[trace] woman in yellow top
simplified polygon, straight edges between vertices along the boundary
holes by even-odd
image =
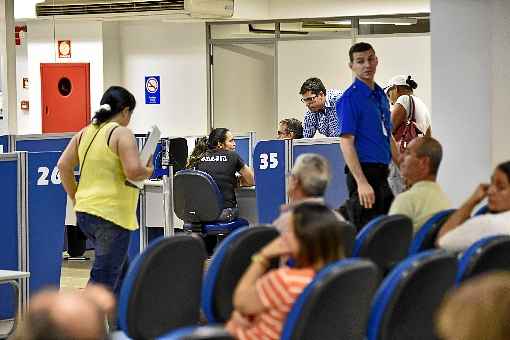
[[[139,192],[137,188],[126,184],[127,179],[136,181],[148,178],[153,173],[152,165],[142,165],[134,135],[127,127],[136,104],[134,96],[123,87],[113,86],[106,91],[101,100],[101,106],[92,119],[92,123],[80,131],[73,137],[60,158],[58,164],[63,187],[73,202],[77,217],[77,225],[92,242],[95,249],[95,259],[90,276],[90,282],[103,284],[116,292],[120,290],[122,266],[126,261],[130,235],[130,231],[138,228],[136,213]],[[74,169],[80,165],[80,178],[79,185],[75,182]]]

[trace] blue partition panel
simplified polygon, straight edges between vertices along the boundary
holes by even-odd
[[[245,164],[249,165],[250,157],[250,141],[249,137],[237,137],[236,139],[235,137],[236,147],[236,151],[241,157],[245,163]]]
[[[64,237],[64,228],[66,201],[66,195],[61,184],[56,165],[62,152],[29,152],[28,157],[28,188],[29,258],[28,267],[31,274],[29,288],[30,286],[30,295],[48,285],[59,287]]]
[[[332,175],[331,181],[326,191],[325,200],[327,205],[332,208],[338,208],[348,197],[348,191],[346,185],[345,178],[346,176],[344,170],[345,166],[345,162],[338,143],[330,143],[328,144],[298,144],[293,146],[293,163],[300,154],[307,153],[316,153],[325,157],[329,162]]]
[[[44,139],[42,135],[41,139],[36,139],[16,140],[16,151],[42,152],[47,151],[63,151],[71,139],[71,137],[55,138],[45,138]]]
[[[0,136],[0,143],[1,149],[0,151],[5,152],[3,153],[9,152],[9,136],[7,135],[4,135]]]
[[[287,157],[286,152],[286,140],[270,140],[268,141],[259,141],[256,146],[254,152],[254,161],[253,159],[256,187],[256,197],[259,223],[271,223],[278,217],[280,210],[280,206],[286,202],[286,190],[285,181]]]
[[[0,189],[2,194],[0,196],[0,203],[2,214],[2,222],[0,225],[0,269],[9,270],[20,270],[18,263],[18,211],[17,207],[18,187],[18,164],[16,159],[11,160],[0,160]],[[0,285],[0,319],[12,318],[14,313],[13,304],[14,296],[10,287],[6,285]]]

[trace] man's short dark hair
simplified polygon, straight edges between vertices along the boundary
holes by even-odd
[[[431,175],[437,175],[442,158],[442,147],[440,143],[432,137],[425,136],[420,138],[420,143],[416,150],[416,157],[425,157],[429,158],[430,162],[430,168],[429,170]]]
[[[353,54],[359,52],[363,52],[371,50],[375,51],[372,46],[368,43],[363,42],[359,42],[351,46],[349,53],[350,62],[352,63],[353,61]]]
[[[281,125],[285,125],[289,133],[294,133],[294,139],[298,139],[303,138],[303,129],[302,122],[295,118],[287,118],[289,119],[284,119],[279,122]]]
[[[302,84],[299,94],[304,95],[308,90],[316,95],[319,95],[321,91],[325,96],[326,94],[326,89],[324,85],[320,79],[315,77],[313,77],[308,79]]]

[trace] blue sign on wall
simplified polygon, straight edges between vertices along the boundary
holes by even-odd
[[[160,104],[160,76],[146,76],[145,79],[145,104]]]

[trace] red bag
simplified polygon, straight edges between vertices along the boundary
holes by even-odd
[[[415,113],[415,106],[413,98],[409,94],[410,104],[410,112],[407,121],[403,122],[397,129],[395,133],[395,139],[400,150],[400,152],[404,152],[410,142],[417,137],[423,135],[423,132],[418,128],[416,124]]]

